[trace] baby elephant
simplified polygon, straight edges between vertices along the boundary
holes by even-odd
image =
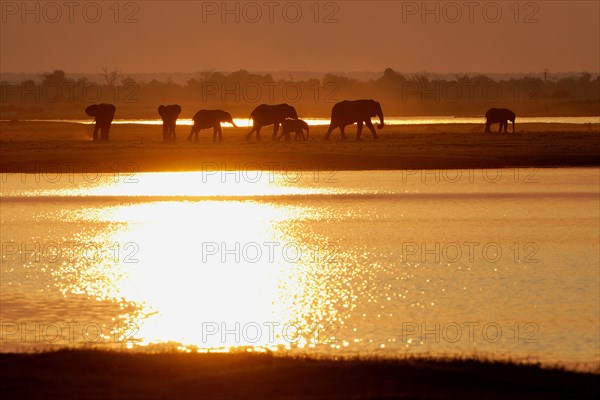
[[[279,137],[278,140],[285,136],[285,140],[287,141],[291,140],[290,133],[295,132],[295,140],[297,141],[301,139],[305,142],[308,138],[309,134],[309,128],[308,124],[304,121],[300,119],[285,119],[282,123],[282,132]],[[303,130],[306,130],[306,135],[304,135]]]
[[[222,141],[222,133],[221,122],[226,122],[231,123],[234,127],[238,127],[234,123],[231,114],[222,110],[199,110],[193,117],[194,124],[188,137],[187,140],[190,141],[195,133],[195,141],[198,141],[198,134],[201,129],[206,129],[213,128],[213,141],[216,141],[217,133],[219,137],[219,141]]]

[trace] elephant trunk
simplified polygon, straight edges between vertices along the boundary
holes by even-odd
[[[380,112],[376,113],[380,120],[380,124],[378,124],[377,128],[380,129],[382,129],[384,126],[384,118],[383,114],[381,110],[378,111]]]
[[[309,127],[307,123],[306,125],[306,140],[308,140],[309,134]]]
[[[233,120],[234,119],[230,117],[228,122],[232,124],[232,126],[238,128],[237,124],[236,126],[235,124]]]
[[[512,122],[512,131],[514,134],[515,130],[515,120],[517,119],[513,119]]]

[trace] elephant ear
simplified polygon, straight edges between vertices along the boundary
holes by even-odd
[[[158,108],[158,112],[161,117],[164,118],[166,110],[166,107],[164,105],[160,105]]]
[[[173,106],[173,108],[175,111],[175,115],[177,115],[178,116],[181,112],[182,109],[180,105],[177,104]]]
[[[292,106],[290,106],[288,105],[290,111],[290,115],[291,113],[293,119],[298,119],[298,117],[296,109]]]
[[[95,104],[88,106],[85,110],[86,114],[89,116],[94,116],[95,118],[97,110],[98,106],[97,104]]]
[[[106,107],[107,111],[107,114],[110,114],[111,118],[111,119],[115,117],[114,116],[116,112],[116,106],[112,104],[108,104]]]

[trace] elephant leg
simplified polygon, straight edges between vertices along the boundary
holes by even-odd
[[[218,130],[218,138],[219,142],[222,142],[223,138],[222,137],[222,128],[220,124],[219,123]]]
[[[217,138],[218,135],[221,142],[222,138],[220,125],[218,122],[217,124],[213,126],[213,142],[216,142]]]
[[[93,136],[93,140],[96,141],[98,140],[98,133],[99,127],[97,123],[94,126]]]
[[[280,125],[279,123],[275,123],[274,126],[273,136],[273,140],[276,140],[277,136],[277,133],[279,129],[279,125]]]
[[[330,124],[330,125],[326,134],[324,138],[324,140],[329,140],[330,138],[331,133],[335,128],[333,124]]]
[[[176,124],[174,121],[171,126],[172,139],[175,140],[176,138]]]
[[[357,133],[356,140],[360,140],[361,138],[362,131],[363,127],[363,121],[358,121],[357,124]]]
[[[246,136],[246,140],[250,140],[253,133],[254,132],[256,131],[256,128],[253,126],[251,130],[250,130]]]
[[[190,133],[187,138],[187,141],[191,141],[193,135],[195,130],[195,125],[194,127],[193,125]]]
[[[345,130],[345,126],[344,125],[340,125],[341,138],[342,140],[346,140]]]
[[[486,122],[485,131],[485,133],[491,133],[490,128],[491,128],[491,124],[490,122]]]
[[[110,125],[103,125],[105,126],[101,126],[101,131],[100,129],[101,135],[101,140],[106,141],[110,140],[109,139],[109,131]]]
[[[372,123],[368,118],[365,122],[365,124],[369,130],[370,130],[373,135],[374,140],[375,139],[378,139],[378,137],[376,133],[375,129]]]
[[[257,141],[260,141],[261,140],[260,133],[261,127],[258,127],[256,130],[256,137]]]
[[[164,141],[168,141],[169,139],[169,134],[167,126],[165,122],[163,122],[162,130],[163,140]]]

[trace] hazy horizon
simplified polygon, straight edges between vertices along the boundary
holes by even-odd
[[[257,2],[191,2],[138,1],[109,3],[83,2],[72,5],[72,9],[61,3],[3,2],[0,30],[0,71],[46,71],[54,69],[95,74],[102,66],[136,72],[221,70],[282,71],[381,71],[388,67],[398,71],[427,71],[431,73],[446,73],[450,71],[486,71],[490,73],[533,71],[600,71],[600,3],[585,1],[494,2],[392,2],[388,1],[290,2],[272,2],[273,9]]]
[[[192,78],[196,78],[207,72],[218,72],[226,75],[245,70],[251,74],[262,75],[270,75],[276,80],[280,79],[298,81],[313,79],[321,79],[327,75],[332,75],[365,81],[379,78],[384,74],[384,70],[376,71],[338,71],[290,70],[251,70],[243,68],[236,70],[219,70],[191,71],[187,72],[179,71],[155,72],[124,71],[117,68],[108,68],[109,71],[118,71],[121,78],[130,77],[140,82],[147,82],[154,79],[161,81],[171,81],[182,85]],[[393,70],[407,77],[425,74],[432,79],[454,79],[458,76],[486,76],[494,80],[518,79],[525,77],[544,77],[544,71],[515,72],[491,72],[471,71],[433,72],[424,70],[420,71],[405,71]],[[44,75],[60,69],[31,72],[0,71],[0,81],[17,83],[27,80],[41,81]],[[74,79],[85,78],[93,82],[104,82],[103,72],[99,69],[95,72],[84,72],[63,70],[68,78]],[[556,79],[589,73],[592,79],[600,75],[600,71],[590,71],[580,70],[578,71],[548,71],[550,77]]]

